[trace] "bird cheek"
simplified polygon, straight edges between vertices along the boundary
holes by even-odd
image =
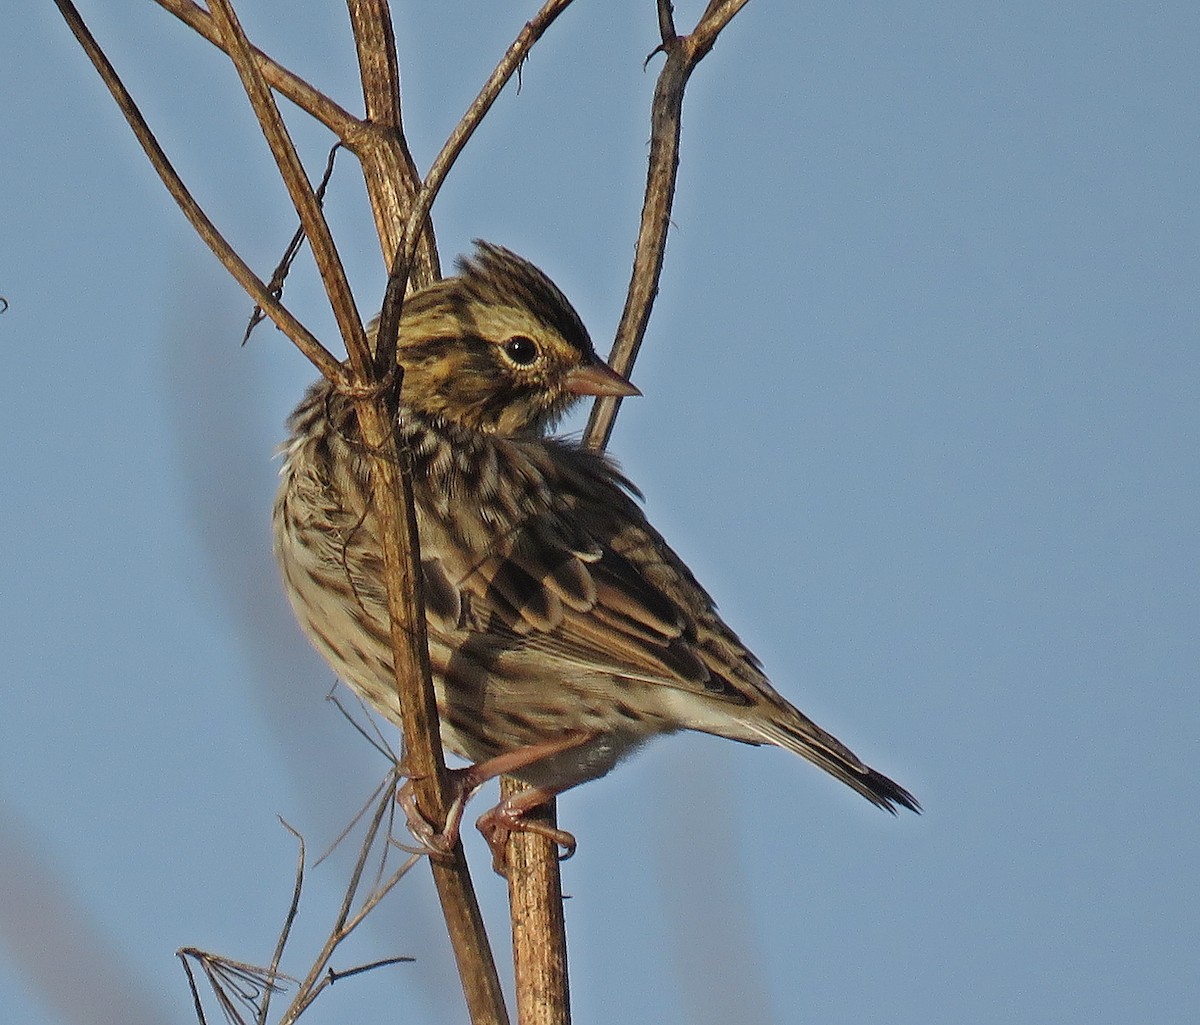
[[[515,400],[506,406],[498,419],[497,426],[500,433],[505,434],[513,434],[528,428],[535,419],[527,401]]]

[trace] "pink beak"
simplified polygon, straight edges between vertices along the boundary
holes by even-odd
[[[591,365],[572,369],[567,373],[565,381],[567,391],[579,395],[626,397],[642,395],[641,391],[626,379],[597,358]]]

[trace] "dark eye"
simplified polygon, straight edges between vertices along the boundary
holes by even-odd
[[[529,338],[525,336],[513,336],[502,345],[506,355],[513,363],[519,366],[528,366],[534,362],[539,354],[536,344]]]

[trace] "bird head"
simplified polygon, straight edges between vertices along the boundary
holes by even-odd
[[[549,429],[582,395],[628,396],[640,394],[634,386],[610,368],[597,355],[581,319],[561,291],[535,266],[505,248],[477,240],[475,255],[458,260],[458,274],[417,291],[405,300],[396,356],[403,370],[402,403],[415,411],[477,430],[505,435]]]

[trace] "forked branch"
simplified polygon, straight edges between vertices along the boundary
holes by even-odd
[[[275,298],[211,223],[177,175],[116,74],[68,0],[54,0],[122,110],[160,177],[203,239],[257,303],[331,382],[354,397],[363,441],[373,454],[372,485],[382,544],[397,685],[404,722],[406,757],[422,811],[433,824],[443,822],[450,803],[429,670],[417,533],[408,464],[392,429],[398,397],[395,350],[401,307],[409,282],[424,286],[440,273],[429,213],[448,172],[502,90],[532,48],[572,0],[547,0],[514,40],[420,182],[403,136],[395,46],[387,0],[347,0],[358,53],[366,116],[359,119],[250,44],[228,0],[212,0],[207,11],[188,0],[154,0],[230,56],[251,101],[310,243],[350,359],[345,366]],[[654,94],[646,191],[630,287],[610,362],[628,375],[644,336],[661,271],[678,166],[683,95],[690,75],[746,0],[711,0],[691,34],[677,35],[670,0],[657,0],[663,66]],[[318,200],[283,122],[272,91],[285,96],[334,132],[360,159],[389,277],[375,338],[367,335]],[[510,852],[512,903],[525,928],[514,933],[521,1023],[569,1022],[564,935],[556,847],[535,834],[515,834]],[[460,844],[447,860],[432,863],[473,1022],[505,1023],[508,1019]],[[620,400],[600,399],[594,407],[585,438],[589,446],[606,446]],[[279,951],[266,977],[265,1005],[277,976]],[[350,930],[370,908],[364,906],[345,927]]]
[[[54,0],[67,24],[105,83],[154,169],[193,227],[225,267],[273,322],[281,329],[329,380],[337,380],[341,374],[341,363],[274,296],[266,285],[240,257],[200,207],[175,170],[113,67],[83,21],[71,0]]]
[[[372,798],[376,809],[367,827],[339,914],[324,944],[303,980],[284,973],[279,967],[300,905],[306,873],[305,845],[302,837],[284,821],[283,825],[297,840],[299,847],[293,894],[270,966],[261,967],[193,947],[182,948],[176,953],[185,969],[199,1025],[207,1025],[203,999],[192,966],[197,966],[208,983],[211,995],[231,1025],[267,1025],[273,996],[290,993],[290,1001],[278,1020],[278,1025],[293,1025],[325,989],[339,979],[366,971],[413,960],[404,956],[383,959],[335,972],[330,963],[341,944],[420,859],[412,854],[386,877],[387,856],[394,846],[385,822],[390,820],[398,775],[394,767]],[[367,861],[381,848],[379,873],[370,892],[360,898],[360,890]]]
[[[363,441],[373,453],[374,505],[380,520],[397,685],[400,691],[409,761],[419,764],[423,809],[433,822],[443,822],[450,803],[431,685],[417,554],[415,516],[405,470],[391,428],[397,381],[377,375],[367,338],[318,203],[289,138],[265,76],[280,71],[250,46],[227,0],[216,0],[205,23],[232,59],[253,104],[309,238],[350,357],[348,370],[305,329],[253,274],[206,217],[174,171],[123,85],[69,0],[55,2],[113,94],[162,179],[203,238],[269,317],[284,329],[329,380],[355,397]],[[473,1022],[505,1025],[508,1020],[494,963],[460,846],[448,862],[433,865]],[[377,17],[391,19],[385,3],[379,0],[372,6]],[[312,101],[316,92],[299,87],[300,97]],[[396,209],[392,219],[402,224],[404,211]],[[298,80],[286,78],[294,89]]]

